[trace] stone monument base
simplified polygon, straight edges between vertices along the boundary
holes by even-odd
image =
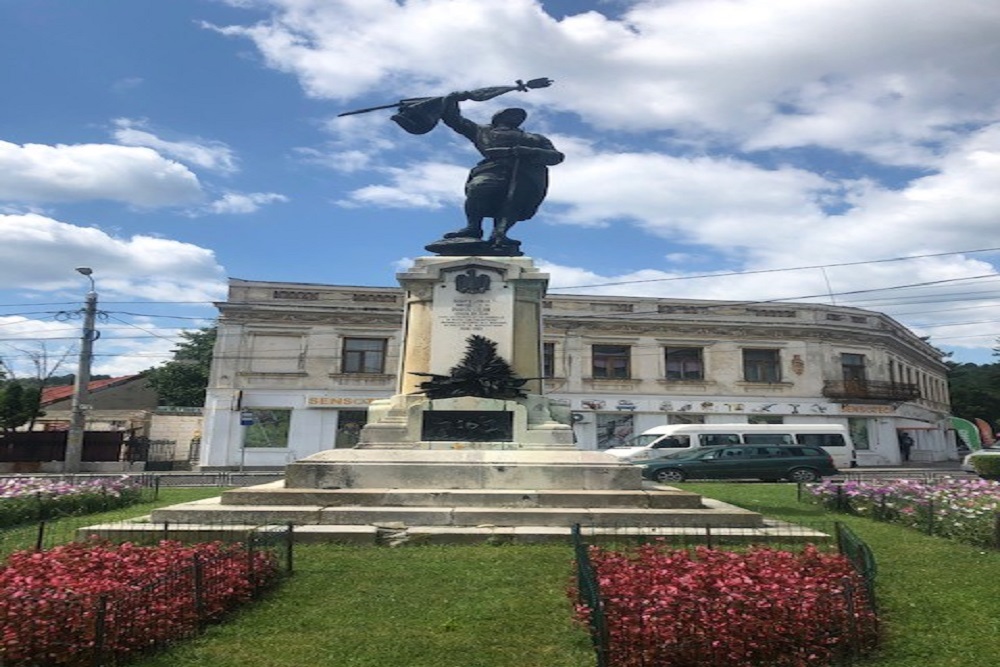
[[[568,408],[554,404],[547,398],[537,395],[508,400],[470,397],[430,399],[420,394],[400,394],[387,399],[375,401],[369,407],[369,422],[362,428],[358,448],[407,449],[467,449],[498,450],[527,449],[576,450]]]
[[[318,453],[290,464],[286,470],[286,488],[334,489],[370,488],[413,489],[495,489],[604,491],[609,490],[638,490],[643,486],[639,467],[624,463],[607,454],[591,451],[523,450],[519,451],[474,449],[460,450],[413,450],[335,449]]]
[[[607,454],[591,451],[455,449],[337,449],[318,453],[289,465],[286,480],[224,492],[221,497],[155,509],[147,522],[120,526],[93,527],[110,539],[133,539],[141,533],[159,534],[170,526],[172,533],[209,536],[221,526],[294,525],[295,541],[387,545],[440,543],[511,542],[524,543],[568,541],[576,523],[596,539],[645,539],[657,535],[684,536],[684,540],[723,540],[759,542],[788,535],[787,525],[776,526],[757,513],[704,498],[700,495],[642,480],[639,467],[624,463]],[[822,539],[823,535],[810,532],[803,539]]]

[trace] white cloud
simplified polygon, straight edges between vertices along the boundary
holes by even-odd
[[[245,193],[227,192],[219,199],[210,203],[206,208],[207,212],[218,214],[247,214],[256,212],[263,206],[274,203],[288,202],[288,197],[275,193]]]
[[[145,121],[122,118],[114,120],[115,129],[113,134],[116,141],[127,146],[147,147],[185,163],[204,169],[230,174],[238,171],[237,161],[233,150],[222,142],[205,140],[169,141],[161,138],[146,129],[147,124]]]
[[[432,162],[431,163],[411,164],[404,168],[384,168],[380,171],[389,177],[391,185],[373,185],[360,188],[350,193],[349,198],[338,203],[346,208],[361,205],[372,205],[390,208],[421,208],[435,210],[447,205],[460,205],[462,198],[462,187],[467,169],[454,165]]]
[[[687,0],[634,2],[617,20],[591,12],[556,20],[533,0],[428,0],[404,3],[382,0],[324,3],[300,0],[268,0],[275,16],[255,25],[218,28],[224,34],[252,39],[271,67],[296,75],[308,95],[341,100],[376,91],[405,96],[443,93],[453,89],[508,83],[512,73],[529,77],[545,74],[557,80],[557,89],[523,96],[526,103],[574,111],[599,129],[701,132],[744,143],[751,148],[818,145],[859,152],[895,164],[923,160],[956,137],[955,126],[995,118],[997,99],[992,72],[1000,67],[1000,54],[995,37],[1000,29],[1000,5],[974,0],[852,0]]]
[[[0,246],[0,281],[6,288],[25,291],[68,290],[74,295],[80,291],[83,278],[73,270],[80,265],[92,267],[100,294],[161,301],[192,301],[207,302],[224,297],[226,291],[224,271],[218,264],[212,251],[187,243],[144,235],[120,238],[93,227],[80,227],[35,214],[0,215],[0,236],[5,240]]]
[[[117,201],[141,207],[173,206],[194,203],[203,195],[197,177],[181,164],[165,159],[149,148],[96,144],[54,145],[28,144],[21,146],[0,140],[0,200],[34,203],[78,201],[102,199]]]

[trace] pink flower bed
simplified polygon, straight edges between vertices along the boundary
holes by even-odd
[[[93,665],[95,654],[121,657],[194,634],[200,625],[249,600],[255,591],[276,578],[279,570],[272,554],[265,552],[249,553],[244,546],[213,543],[186,546],[176,542],[165,541],[154,547],[100,543],[74,543],[42,552],[23,551],[13,554],[0,572],[0,664],[9,667],[33,665]]]
[[[845,654],[859,655],[871,650],[877,642],[877,618],[865,594],[864,584],[846,559],[838,555],[822,553],[810,546],[798,553],[756,548],[740,553],[699,548],[693,551],[670,549],[655,545],[645,545],[624,553],[591,547],[590,558],[596,573],[607,626],[608,664],[614,667],[723,665],[737,667],[826,665]],[[589,621],[592,610],[580,603],[577,608],[579,619]]]

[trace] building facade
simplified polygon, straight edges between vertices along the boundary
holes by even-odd
[[[668,423],[839,423],[851,428],[861,465],[890,465],[900,463],[899,436],[905,431],[916,441],[911,460],[938,461],[957,457],[950,429],[946,370],[940,352],[886,315],[859,309],[813,304],[765,304],[638,297],[548,295],[543,303],[543,370],[545,394],[571,408],[578,447],[603,450],[651,427]],[[399,289],[233,280],[227,301],[220,304],[219,331],[205,409],[200,465],[204,468],[273,468],[329,448],[353,446],[366,419],[366,405],[397,392],[405,294]]]

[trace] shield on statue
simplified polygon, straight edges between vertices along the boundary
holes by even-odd
[[[445,107],[445,97],[434,97],[402,101],[397,112],[390,118],[407,132],[413,134],[424,134],[432,130],[440,119]]]

